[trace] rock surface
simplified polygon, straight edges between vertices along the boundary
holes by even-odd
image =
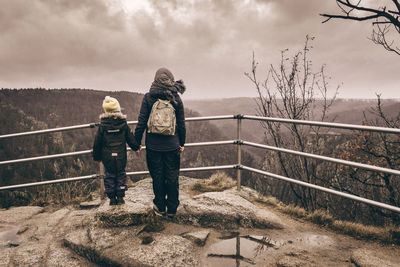
[[[389,267],[396,267],[400,266],[400,261],[396,263],[391,262],[383,258],[382,255],[377,255],[380,254],[370,250],[364,249],[358,249],[353,251],[351,256],[351,260],[356,266],[361,267],[378,267],[382,266]]]
[[[40,207],[33,206],[27,206],[25,207],[13,207],[7,210],[0,210],[0,223],[5,224],[14,224],[28,219],[35,215],[44,211],[44,208]]]
[[[196,245],[203,246],[204,246],[210,233],[210,231],[204,230],[201,231],[185,233],[183,236],[183,237],[193,241]]]
[[[253,228],[263,228],[280,229],[284,228],[284,225],[280,218],[270,211],[264,210],[254,205],[254,204],[243,198],[233,190],[229,190],[222,192],[211,192],[198,195],[190,199],[186,199],[181,202],[182,209],[177,216],[177,221],[180,223],[187,223],[203,227],[208,227],[220,229],[236,229],[240,227]]]
[[[207,227],[223,229],[236,229],[240,227],[257,228],[273,228],[280,229],[284,228],[283,222],[272,212],[259,208],[244,198],[236,190],[232,189],[221,192],[216,192],[204,193],[191,198],[187,192],[181,190],[180,195],[180,207],[174,219],[175,223],[188,224],[203,227]],[[140,225],[144,223],[148,214],[152,208],[152,201],[153,195],[151,182],[150,178],[140,181],[135,187],[127,191],[125,200],[127,205],[114,207],[105,202],[98,210],[96,215],[103,226],[110,227],[119,227]],[[187,186],[196,180],[185,178],[181,178],[181,187]]]
[[[70,206],[57,209],[50,207],[19,207],[0,211],[0,266],[235,266],[239,263],[244,266],[399,266],[400,258],[400,248],[393,246],[386,246],[363,242],[329,232],[312,224],[296,221],[287,216],[257,206],[250,201],[258,193],[245,187],[239,193],[235,188],[219,192],[205,193],[193,196],[185,188],[196,180],[188,178],[180,177],[180,193],[181,205],[176,217],[172,220],[155,216],[151,211],[153,198],[151,180],[147,179],[141,181],[127,191],[126,205],[109,207],[108,201],[104,200],[99,207],[88,209]]]
[[[83,209],[90,209],[99,207],[101,204],[101,200],[100,198],[92,201],[90,201],[80,203],[80,208]]]

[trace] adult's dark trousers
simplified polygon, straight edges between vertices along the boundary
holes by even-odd
[[[153,191],[155,196],[153,202],[162,213],[167,209],[167,213],[175,214],[179,205],[179,180],[180,158],[180,151],[179,149],[171,151],[157,151],[149,149],[146,149],[146,156],[148,168],[153,181]]]

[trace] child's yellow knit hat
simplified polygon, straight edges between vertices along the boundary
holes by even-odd
[[[120,112],[121,110],[120,105],[117,99],[114,98],[107,95],[103,101],[103,102],[102,106],[105,112]]]

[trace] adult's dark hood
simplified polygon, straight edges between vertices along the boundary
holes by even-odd
[[[156,73],[154,80],[151,86],[149,91],[152,96],[165,98],[170,101],[175,105],[177,104],[175,100],[174,94],[178,93],[182,94],[185,92],[186,88],[182,80],[175,81],[172,73],[166,68],[159,68]]]

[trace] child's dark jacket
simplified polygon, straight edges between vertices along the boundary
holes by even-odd
[[[125,170],[127,159],[127,154],[126,143],[134,150],[138,150],[139,146],[135,139],[129,126],[127,125],[126,116],[119,113],[105,113],[100,116],[101,121],[95,139],[93,147],[93,159],[96,161],[102,161],[107,171],[111,173],[117,173]]]

